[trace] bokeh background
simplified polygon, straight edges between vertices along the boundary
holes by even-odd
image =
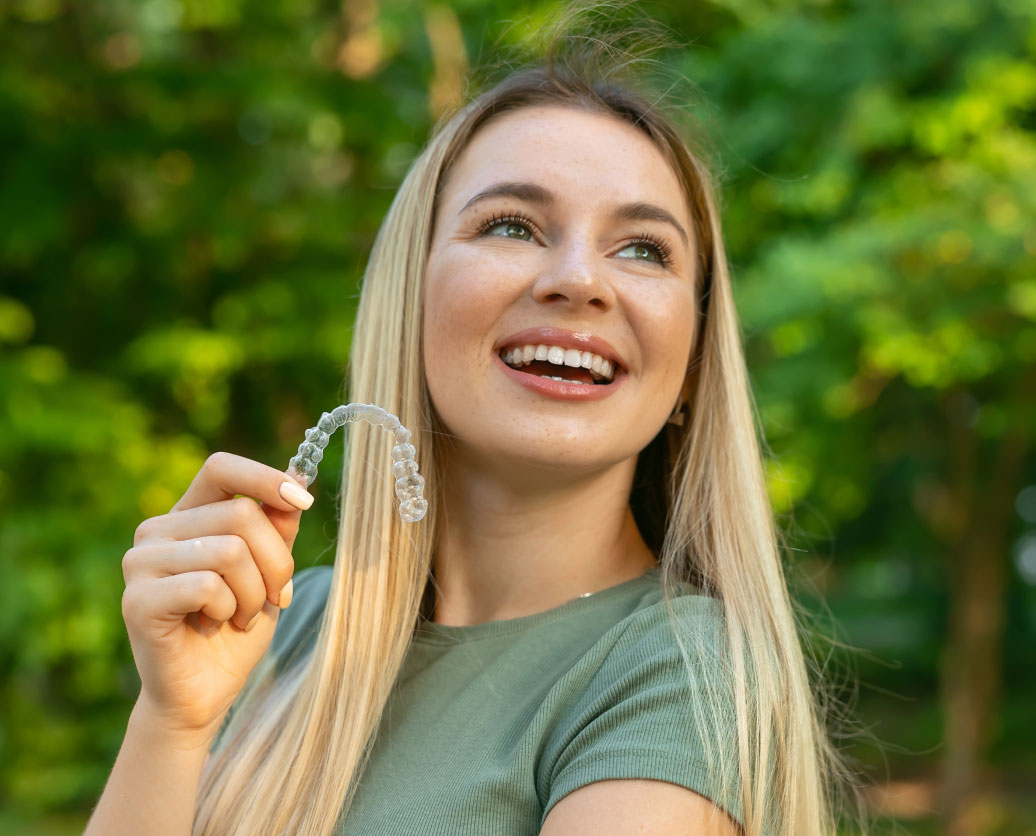
[[[223,449],[284,468],[306,429],[341,396],[361,272],[382,215],[436,117],[462,93],[464,72],[536,32],[557,13],[557,2],[364,0],[1,0],[0,5],[0,794],[0,832],[51,835],[80,833],[114,761],[139,684],[121,616],[121,560],[141,519],[167,512],[210,452]],[[868,779],[867,799],[879,833],[1036,834],[1036,222],[1036,1],[1016,0],[684,0],[640,6],[685,41],[662,60],[698,90],[660,103],[694,117],[722,175],[725,230],[759,412],[770,447],[770,494],[792,543],[787,569],[796,596],[819,625],[808,644],[857,721],[839,741]],[[298,567],[330,560],[341,441],[332,444],[295,549]]]

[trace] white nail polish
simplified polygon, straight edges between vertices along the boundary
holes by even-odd
[[[293,583],[291,579],[289,580],[280,593],[279,604],[280,609],[285,609],[290,605],[293,593]]]
[[[283,499],[301,510],[307,510],[312,504],[315,498],[300,486],[290,481],[283,481],[279,488],[279,493]]]

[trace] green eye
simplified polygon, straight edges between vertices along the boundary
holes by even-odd
[[[487,234],[502,237],[509,237],[521,240],[531,240],[531,232],[521,224],[512,222],[510,223],[501,223],[492,228]]]
[[[653,261],[660,263],[662,260],[659,254],[654,248],[644,244],[632,244],[622,249],[617,255],[619,257]],[[622,254],[632,251],[632,255],[624,255]]]

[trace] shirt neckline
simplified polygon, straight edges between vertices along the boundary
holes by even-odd
[[[553,608],[541,612],[515,618],[495,620],[472,625],[446,625],[421,619],[412,639],[419,643],[455,643],[503,635],[523,630],[538,625],[551,622],[597,606],[599,602],[612,600],[641,587],[646,591],[660,585],[660,572],[658,566],[653,566],[637,577],[585,596],[580,596]]]

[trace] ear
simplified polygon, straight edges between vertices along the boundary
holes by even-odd
[[[681,389],[680,402],[684,405],[692,405],[697,389],[699,374],[698,372],[700,363],[695,363],[693,357],[689,363]]]
[[[689,373],[685,378],[681,391],[681,403],[687,405],[691,403],[696,389],[696,377]]]

